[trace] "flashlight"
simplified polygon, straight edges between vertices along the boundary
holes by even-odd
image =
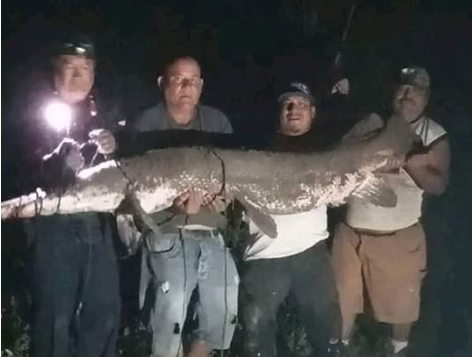
[[[53,128],[58,132],[65,131],[67,136],[69,134],[72,117],[72,109],[66,103],[55,101],[48,104],[44,109],[44,116],[49,125]]]

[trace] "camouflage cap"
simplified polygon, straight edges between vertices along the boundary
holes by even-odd
[[[418,67],[409,67],[401,69],[400,80],[400,84],[406,84],[415,86],[421,88],[428,89],[430,86],[430,77],[428,73],[424,68]]]

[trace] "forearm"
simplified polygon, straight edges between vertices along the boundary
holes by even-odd
[[[448,183],[448,175],[440,170],[430,165],[427,165],[422,167],[406,167],[406,170],[417,184],[421,188],[427,193],[434,195],[441,195],[446,190]]]

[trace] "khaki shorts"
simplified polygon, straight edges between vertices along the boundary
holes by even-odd
[[[419,223],[410,227],[382,236],[357,232],[345,224],[339,224],[336,229],[332,250],[333,269],[338,289],[341,312],[343,316],[350,316],[363,312],[364,308],[364,290],[368,295],[368,299],[373,310],[374,316],[378,321],[394,324],[415,322],[418,318],[419,312],[421,284],[426,272],[426,252],[424,231]]]

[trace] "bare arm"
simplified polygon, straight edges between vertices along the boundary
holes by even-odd
[[[406,162],[405,168],[419,186],[427,193],[435,195],[441,195],[446,190],[449,179],[450,155],[450,148],[448,139],[444,138],[435,144],[424,154],[412,155]]]

